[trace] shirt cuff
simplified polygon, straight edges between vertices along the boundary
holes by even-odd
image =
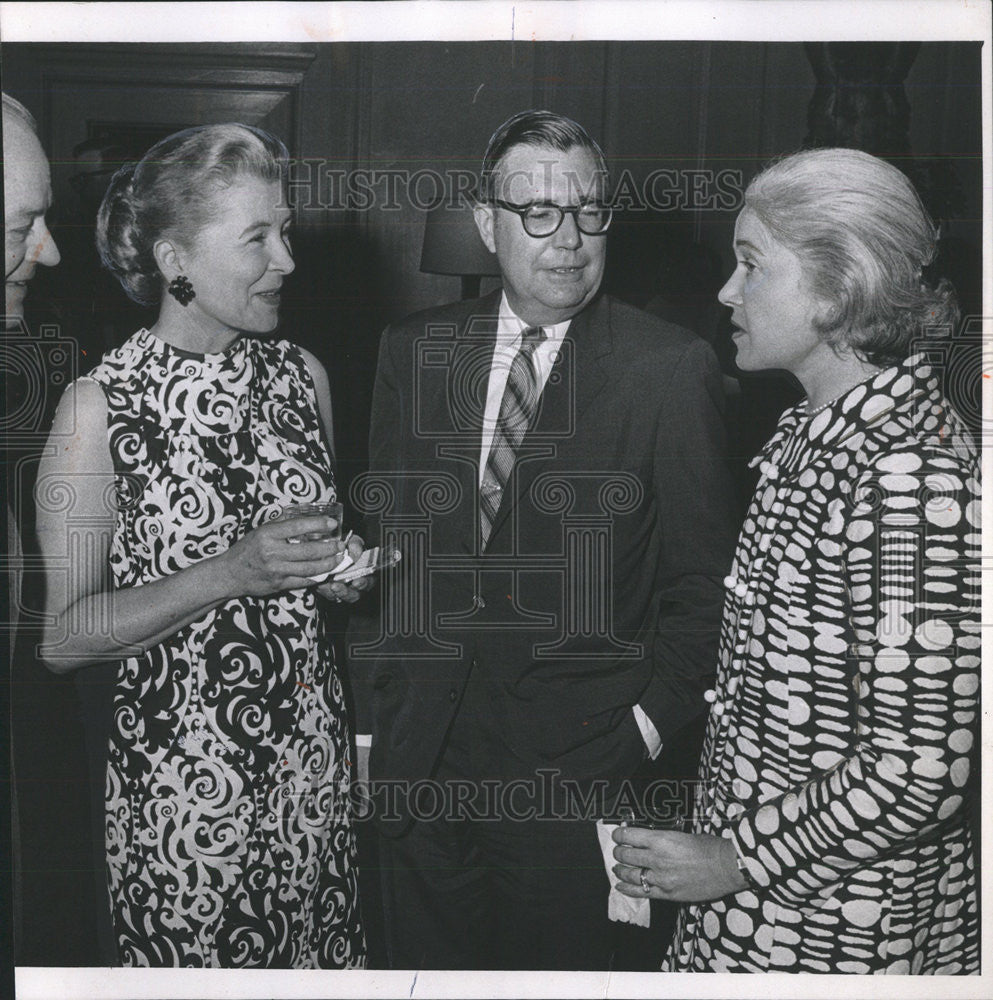
[[[654,725],[641,707],[636,704],[632,709],[637,724],[646,745],[650,759],[654,761],[662,750],[662,742],[660,736]]]
[[[372,744],[372,734],[357,734],[355,737],[355,743],[356,747],[371,748]]]

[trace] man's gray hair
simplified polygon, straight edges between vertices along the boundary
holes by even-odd
[[[9,115],[20,120],[36,135],[38,134],[38,127],[35,118],[25,106],[3,91],[2,96],[3,113],[5,117]]]

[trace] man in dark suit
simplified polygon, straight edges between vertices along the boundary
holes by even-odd
[[[12,858],[14,951],[12,964],[35,966],[95,965],[102,960],[97,935],[109,921],[102,867],[102,841],[92,835],[90,789],[80,697],[73,678],[53,676],[36,656],[42,595],[33,528],[35,511],[32,496],[36,472],[57,398],[77,364],[76,344],[65,330],[52,337],[52,325],[24,315],[29,286],[41,267],[55,267],[62,257],[45,220],[52,203],[51,172],[34,117],[18,100],[2,93],[5,248],[5,307],[1,351],[6,404],[4,444],[8,563],[6,602],[10,660],[9,705],[0,695],[0,712],[10,727],[11,854],[0,836],[0,856]],[[102,826],[102,773],[98,818]],[[99,871],[94,872],[94,856],[101,858]]]
[[[381,634],[350,646],[356,683],[359,776],[369,769],[380,838],[388,955],[393,968],[607,968],[610,962],[609,882],[594,823],[615,810],[626,779],[706,708],[702,693],[714,671],[723,588],[734,540],[731,490],[723,457],[721,374],[705,341],[599,293],[610,214],[604,154],[578,124],[550,112],[528,111],[509,119],[494,135],[484,158],[476,223],[483,242],[498,256],[503,292],[421,313],[387,329],[382,340],[373,406],[370,477],[356,494],[378,517],[380,541],[397,543],[404,559],[384,585]]]

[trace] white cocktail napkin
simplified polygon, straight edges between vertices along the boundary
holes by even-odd
[[[615,844],[611,835],[618,824],[606,823],[602,820],[598,820],[596,826],[607,875],[611,886],[608,899],[608,918],[615,921],[626,922],[645,927],[650,927],[650,898],[638,898],[625,895],[616,888],[618,880],[613,871],[613,866],[617,863],[613,855]]]

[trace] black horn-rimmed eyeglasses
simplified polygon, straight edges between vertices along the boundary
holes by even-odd
[[[491,203],[520,216],[524,231],[531,237],[538,238],[550,236],[558,230],[566,214],[572,215],[579,231],[587,235],[600,235],[608,229],[612,219],[612,209],[608,206],[593,202],[586,204],[570,206],[562,206],[549,202],[533,202],[524,206],[493,198]]]

